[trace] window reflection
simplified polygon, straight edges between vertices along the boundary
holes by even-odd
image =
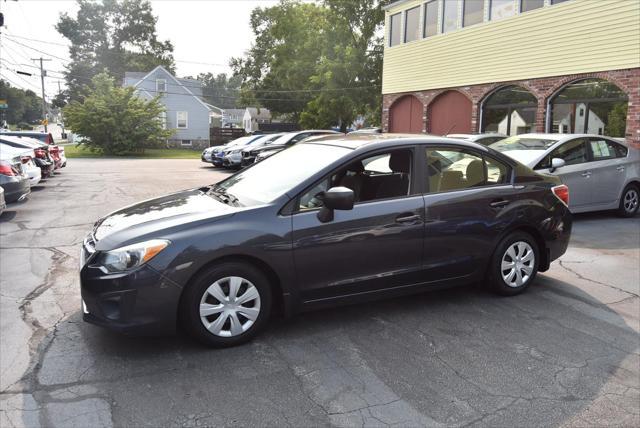
[[[483,122],[482,126],[483,132],[497,132],[509,135],[514,135],[532,132],[535,127],[535,117],[537,109],[537,100],[530,92],[523,88],[516,86],[507,86],[493,93],[485,102],[483,106]]]
[[[410,42],[419,39],[420,36],[419,31],[420,7],[415,7],[406,11],[405,28],[405,42]]]
[[[401,16],[403,16],[399,13],[390,17],[389,45],[394,46],[400,43],[401,29]]]
[[[463,7],[463,27],[465,27],[477,24],[483,22],[484,8],[484,0],[465,0]]]
[[[443,13],[443,24],[442,32],[444,33],[458,29],[458,8],[461,0],[444,0],[443,3],[444,10]]]
[[[515,4],[513,0],[490,0],[490,20],[496,20],[501,19],[515,15]]]
[[[424,27],[424,37],[432,36],[437,34],[438,14],[438,0],[434,0],[425,4]]]
[[[572,84],[566,87],[553,98],[552,105],[552,115],[551,132],[564,133],[586,133],[619,137],[625,137],[627,109],[628,105],[628,97],[622,90],[612,83],[601,79],[587,79]]]

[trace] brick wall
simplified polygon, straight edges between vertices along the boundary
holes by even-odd
[[[389,109],[396,99],[409,94],[416,96],[423,103],[423,132],[427,132],[429,128],[427,111],[430,103],[440,94],[449,90],[457,90],[466,96],[472,103],[472,129],[479,132],[480,108],[480,102],[495,90],[506,85],[517,85],[527,89],[538,99],[538,105],[535,128],[537,132],[545,132],[546,108],[548,100],[566,85],[572,82],[588,78],[599,78],[607,80],[615,84],[628,94],[629,101],[626,130],[626,141],[640,148],[640,68],[617,70],[603,72],[568,75],[561,76],[485,84],[394,94],[383,95],[382,123],[384,133],[389,131]]]

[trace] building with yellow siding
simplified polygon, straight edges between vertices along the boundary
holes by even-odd
[[[624,138],[640,145],[640,0],[399,0],[386,7],[384,64],[383,69],[383,128],[385,132],[428,133],[442,135],[451,133],[500,132],[511,135],[528,132],[591,133]]]

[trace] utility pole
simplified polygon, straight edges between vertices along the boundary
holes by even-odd
[[[32,58],[32,61],[39,61],[40,65],[41,76],[42,100],[42,112],[44,127],[45,132],[48,132],[48,122],[46,108],[45,92],[44,79],[45,75],[45,71],[43,67],[43,61],[51,61],[51,59],[46,59],[41,57],[39,58]]]

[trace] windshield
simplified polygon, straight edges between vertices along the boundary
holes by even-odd
[[[271,142],[270,145],[283,145],[289,141],[294,135],[293,133],[288,133],[279,137]]]
[[[506,138],[489,145],[493,149],[502,152],[517,150],[546,150],[558,141],[557,139],[548,139],[533,137],[528,137],[513,136]]]
[[[239,173],[219,183],[215,189],[228,194],[236,199],[243,205],[251,205],[267,203],[273,201],[309,178],[317,172],[351,151],[349,148],[315,144],[301,144],[282,151]]]

